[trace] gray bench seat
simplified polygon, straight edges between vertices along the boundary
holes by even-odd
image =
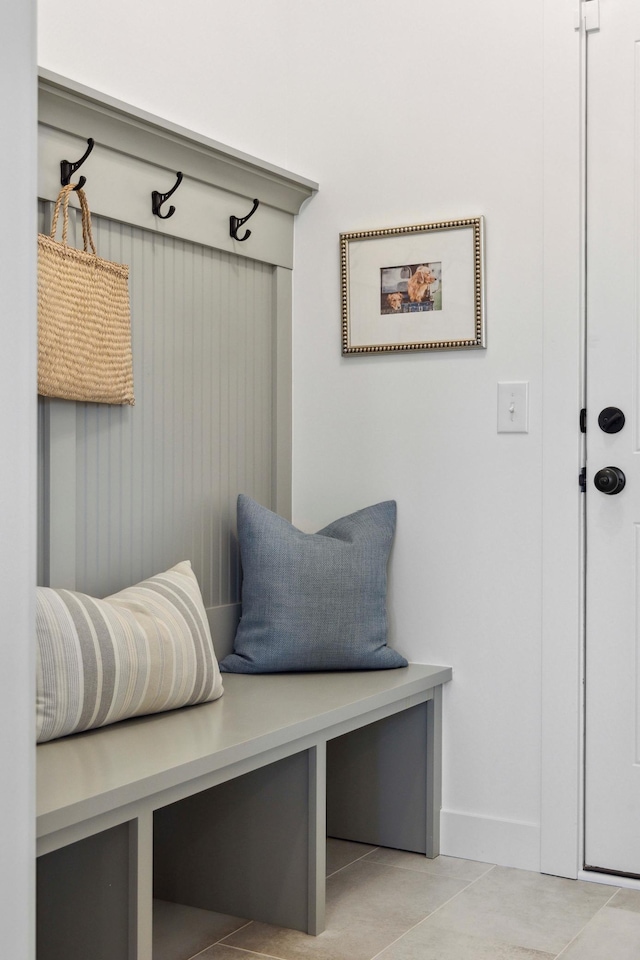
[[[442,684],[452,677],[448,667],[412,664],[399,670],[326,674],[224,675],[225,695],[216,702],[132,720],[37,746],[38,960],[100,958],[96,943],[108,960],[152,960],[152,897],[317,933],[324,929],[325,835],[438,855],[439,838]]]

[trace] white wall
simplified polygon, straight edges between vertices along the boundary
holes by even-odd
[[[81,38],[73,33],[54,0],[40,0],[38,8],[39,64],[47,68],[248,153],[267,159],[277,165],[286,166],[287,132],[287,95],[292,85],[288,59],[294,42],[290,29],[289,8],[295,9],[298,0],[191,0],[181,6],[167,0],[86,0],[83,5]]]
[[[393,559],[391,613],[396,645],[412,659],[454,665],[455,679],[446,692],[443,853],[539,868],[540,798],[543,504],[543,290],[544,218],[543,14],[547,0],[522,5],[506,0],[407,1],[395,7],[381,0],[292,0],[195,2],[181,20],[168,2],[90,1],[82,7],[82,44],[51,3],[40,3],[40,65],[319,181],[321,193],[304,208],[297,226],[294,335],[294,519],[304,529],[315,529],[336,516],[386,497],[398,500],[399,522]],[[338,232],[480,215],[486,218],[487,351],[340,358]],[[499,380],[529,380],[531,402],[529,435],[496,434],[496,385]],[[572,422],[574,395],[569,395],[567,423]]]
[[[35,621],[33,593],[35,574],[35,389],[36,321],[35,317],[36,157],[35,2],[12,4],[3,11],[0,69],[0,124],[4,145],[0,155],[0,179],[5,186],[3,205],[4,228],[0,234],[0,291],[2,299],[3,348],[0,352],[0,448],[3,452],[0,479],[0,726],[2,733],[0,752],[0,939],[2,956],[29,960],[34,951],[34,767],[35,745],[33,629]]]
[[[335,515],[392,496],[398,501],[398,527],[392,567],[392,613],[396,644],[410,659],[454,665],[454,682],[445,692],[443,853],[539,868],[541,574],[542,192],[542,5],[493,0],[480,4],[466,2],[389,4],[325,0],[315,7],[313,30],[300,30],[295,53],[299,82],[290,115],[311,118],[290,141],[290,165],[317,178],[322,188],[298,221],[295,287],[294,516],[303,528],[317,529]],[[486,217],[487,351],[344,358],[340,357],[338,232],[481,215]],[[529,435],[496,434],[496,384],[502,380],[529,380],[531,401]]]

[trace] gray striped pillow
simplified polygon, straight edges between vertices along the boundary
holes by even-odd
[[[36,610],[37,650],[37,673],[36,726],[38,743],[132,717],[164,711],[221,697],[223,688],[199,586],[188,560],[167,571],[102,600],[72,591],[38,587]]]

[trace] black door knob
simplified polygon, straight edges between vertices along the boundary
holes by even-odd
[[[607,407],[602,410],[598,418],[598,424],[603,431],[609,434],[613,434],[619,432],[623,427],[625,423],[625,415],[618,407]]]
[[[626,482],[626,478],[624,473],[620,468],[613,466],[609,466],[600,470],[595,474],[594,483],[598,490],[608,495],[612,495],[620,493],[624,487]]]

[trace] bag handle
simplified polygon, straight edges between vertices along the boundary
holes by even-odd
[[[51,238],[55,239],[61,205],[63,210],[62,244],[67,248],[69,195],[75,190],[79,199],[82,217],[82,223],[84,251],[88,253],[88,247],[90,246],[94,256],[98,256],[93,238],[90,213],[85,193],[81,188],[76,189],[76,184],[70,183],[62,188],[57,198],[52,219]]]

